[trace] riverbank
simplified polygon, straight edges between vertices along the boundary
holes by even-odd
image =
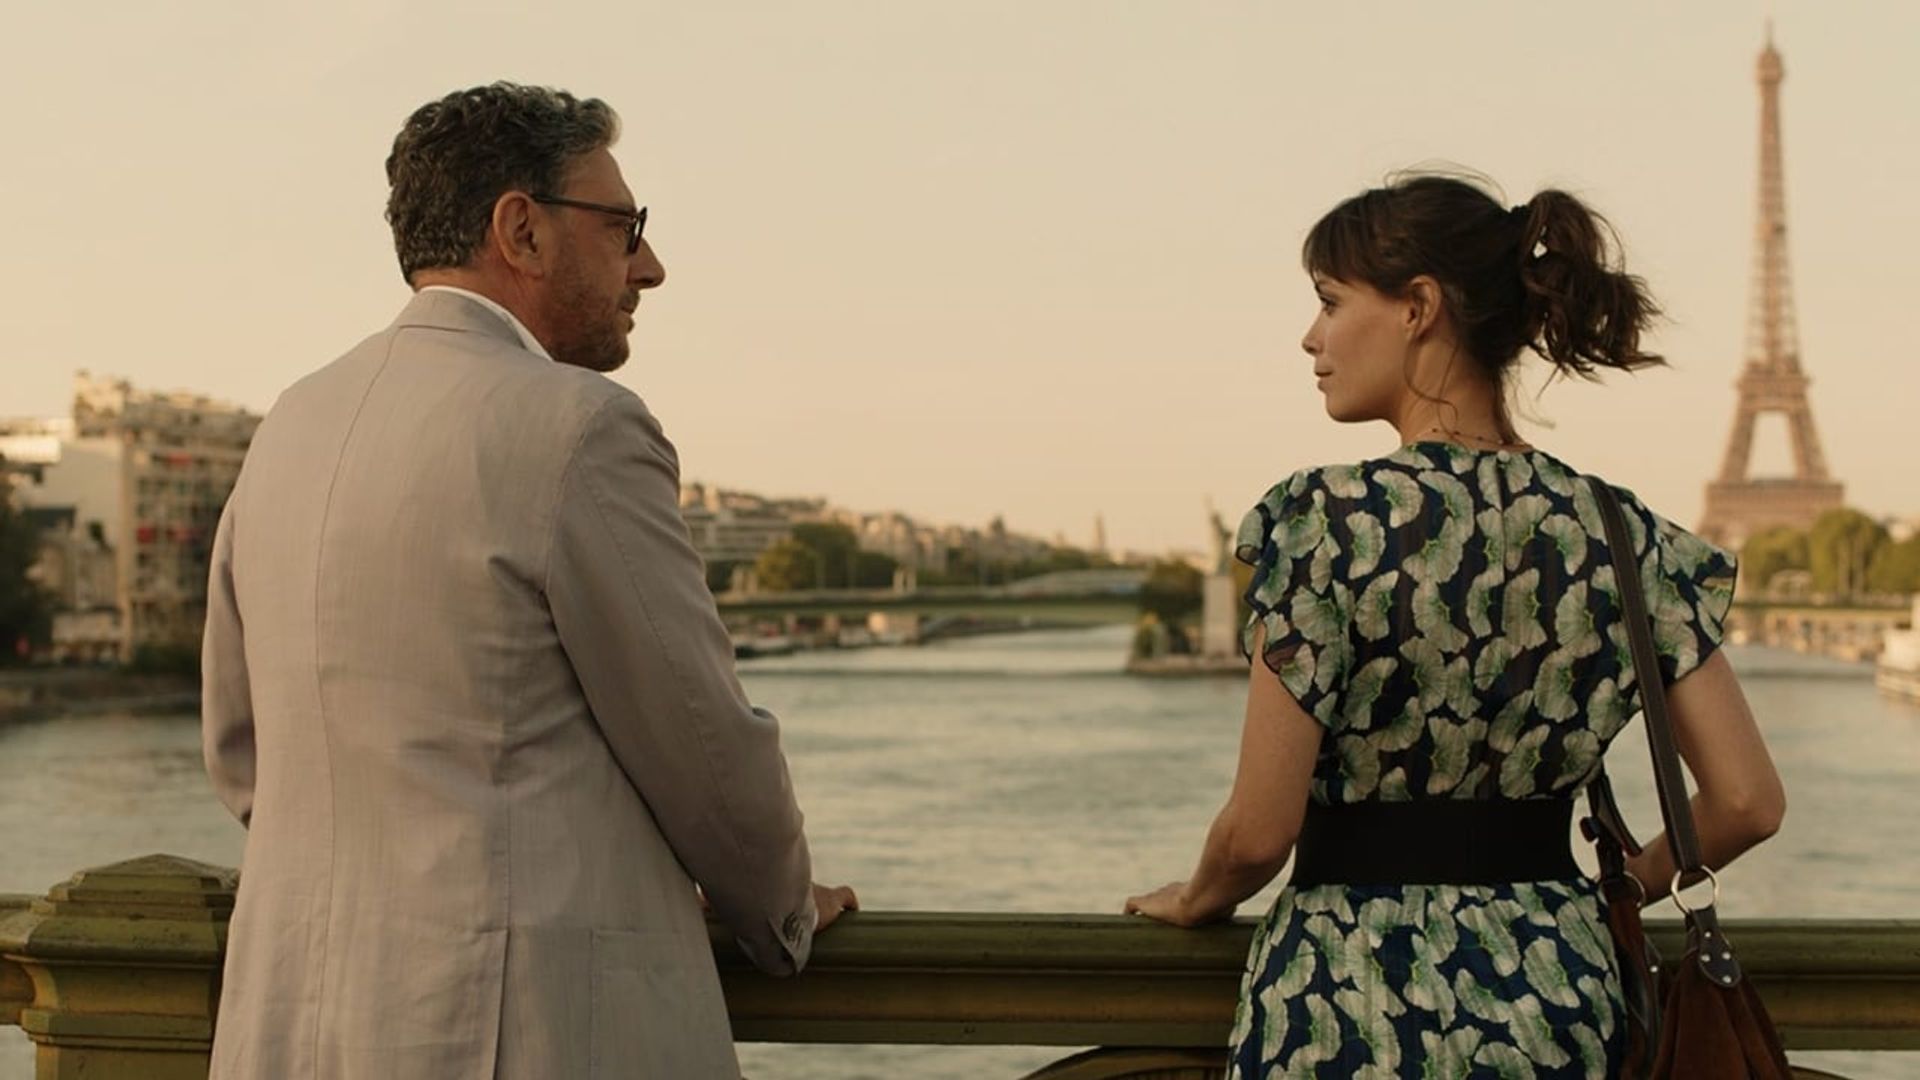
[[[1085,625],[1076,622],[1029,617],[944,616],[923,620],[905,630],[875,632],[862,625],[834,629],[812,628],[785,633],[756,635],[744,630],[733,631],[734,656],[738,660],[756,660],[771,657],[787,657],[798,653],[847,651],[877,648],[914,648],[962,638],[1080,629]]]
[[[1249,671],[1248,661],[1236,655],[1227,655],[1171,654],[1157,657],[1132,657],[1127,660],[1124,670],[1131,675],[1158,677],[1231,676],[1244,679]]]
[[[0,670],[0,725],[59,716],[122,713],[144,714],[194,712],[199,708],[200,692],[198,679],[187,675],[135,673],[113,668],[83,668],[53,667]]]

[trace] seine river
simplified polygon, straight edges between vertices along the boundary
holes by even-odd
[[[1244,689],[1237,678],[1142,679],[1120,673],[1127,631],[1108,628],[963,640],[921,648],[817,653],[751,661],[742,675],[754,699],[779,714],[822,880],[854,884],[868,908],[1048,912],[1116,912],[1127,894],[1186,874],[1232,774]],[[1920,784],[1920,709],[1877,697],[1865,670],[1760,649],[1731,651],[1787,782],[1791,809],[1782,833],[1725,874],[1723,908],[1730,916],[1920,917],[1920,836],[1913,807]],[[194,718],[97,716],[0,727],[0,819],[9,825],[0,855],[0,891],[39,893],[76,869],[152,852],[169,852],[229,866],[238,860],[243,836],[205,788]],[[1051,1048],[748,1046],[742,1064],[752,1080],[1015,1078],[1071,1051]],[[1656,819],[1638,726],[1623,734],[1613,768],[1629,814],[1642,827]],[[1795,1059],[1858,1078],[1920,1077],[1920,1054],[1808,1054]],[[31,1077],[31,1049],[16,1028],[0,1028],[0,1080]],[[1270,893],[1242,907],[1244,915],[1263,910]]]

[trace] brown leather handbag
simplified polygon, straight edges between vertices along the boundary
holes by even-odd
[[[1643,589],[1623,512],[1611,485],[1589,478],[1605,527],[1643,709],[1661,811],[1677,867],[1672,898],[1683,914],[1688,934],[1684,957],[1663,972],[1656,952],[1646,938],[1639,913],[1645,890],[1625,869],[1625,856],[1640,852],[1617,808],[1604,769],[1588,788],[1591,816],[1582,822],[1583,832],[1595,842],[1626,1009],[1627,1047],[1622,1076],[1690,1080],[1789,1080],[1792,1073],[1765,1007],[1742,970],[1714,912],[1720,885],[1702,858],[1668,712]],[[1695,882],[1703,878],[1711,884],[1711,899],[1699,907],[1688,907],[1679,894],[1682,881]]]

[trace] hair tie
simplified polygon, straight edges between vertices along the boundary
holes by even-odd
[[[1523,267],[1529,265],[1540,258],[1546,251],[1546,241],[1544,233],[1530,245],[1525,245],[1532,215],[1532,204],[1520,204],[1512,207],[1507,211],[1508,220],[1520,230],[1522,243],[1521,260]]]

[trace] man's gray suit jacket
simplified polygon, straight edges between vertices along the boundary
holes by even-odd
[[[676,453],[640,399],[606,377],[539,358],[500,317],[457,293],[419,293],[390,328],[288,389],[261,424],[215,536],[204,653],[206,763],[219,797],[249,828],[216,1028],[213,1076],[286,1080],[364,1078],[738,1077],[727,1018],[694,881],[758,967],[782,974],[805,964],[814,923],[808,851],[773,716],[750,706],[679,511]]]

